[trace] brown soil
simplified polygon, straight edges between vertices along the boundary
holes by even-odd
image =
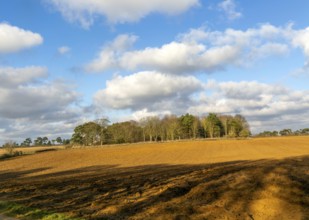
[[[48,152],[0,161],[0,200],[8,200],[54,212],[64,212],[88,219],[250,219],[270,219],[309,219],[309,137],[290,137],[286,138],[267,138],[243,140],[196,141],[130,145],[87,149],[74,149]]]

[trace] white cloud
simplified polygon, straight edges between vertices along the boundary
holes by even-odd
[[[34,67],[16,68],[8,67],[6,68],[0,68],[0,77],[1,81],[0,94],[0,118],[33,118],[47,118],[51,116],[55,113],[64,111],[69,105],[77,101],[78,97],[76,92],[72,91],[70,87],[61,82],[43,82],[42,79],[47,77],[47,69],[43,67]]]
[[[154,107],[155,110],[163,102],[177,99],[179,101],[182,99],[187,99],[192,94],[202,89],[202,83],[194,77],[190,76],[182,76],[176,77],[157,72],[140,72],[124,77],[118,76],[106,83],[106,88],[97,92],[94,97],[94,102],[96,106],[106,107],[116,109],[142,109]],[[172,106],[162,105],[161,108],[169,109]]]
[[[236,5],[234,1],[232,0],[226,0],[222,1],[222,2],[218,4],[219,9],[225,12],[226,16],[229,20],[234,20],[239,18],[243,16],[242,15],[241,13],[236,11]]]
[[[309,75],[309,36],[309,27],[306,28],[306,29],[295,31],[293,37],[292,42],[295,47],[298,47],[302,49],[305,56],[306,56],[306,60],[303,67],[297,70],[296,71],[296,75]]]
[[[132,119],[138,121],[143,118],[149,117],[151,116],[155,116],[162,117],[166,115],[170,115],[174,113],[168,110],[167,110],[159,111],[161,110],[155,111],[150,111],[146,108],[144,108],[144,109],[136,111],[132,114],[128,120]]]
[[[21,68],[5,67],[0,67],[0,84],[1,88],[9,88],[21,86],[27,84],[36,82],[37,80],[47,76],[48,74],[47,68],[43,67],[34,66],[30,66],[30,67]]]
[[[204,70],[211,71],[220,68],[234,59],[238,53],[238,48],[228,46],[217,48],[211,48],[207,50],[205,46],[201,44],[189,44],[185,43],[171,42],[171,43],[164,45],[160,48],[149,48],[139,51],[126,52],[119,60],[120,65],[122,68],[126,68],[130,70],[143,69],[143,70],[152,69],[170,73],[189,73]]]
[[[290,26],[284,27],[276,27],[269,24],[264,24],[258,28],[245,30],[245,31],[240,30],[228,29],[222,32],[216,31],[207,31],[202,28],[196,29],[192,29],[187,33],[179,35],[176,40],[158,47],[149,47],[138,50],[134,50],[130,49],[136,40],[137,36],[124,35],[120,35],[112,42],[103,47],[98,56],[86,66],[86,71],[91,72],[102,72],[111,69],[116,69],[132,71],[147,71],[151,70],[173,74],[211,73],[225,68],[231,66],[247,65],[252,63],[257,60],[273,55],[280,55],[287,54],[290,49],[290,36],[292,31]],[[125,38],[124,42],[128,42],[129,47],[119,49],[113,45],[117,42],[119,38]]]
[[[278,43],[278,41],[285,41],[290,40],[290,37],[293,31],[291,23],[284,27],[278,27],[267,23],[261,25],[257,28],[250,28],[246,30],[238,30],[229,28],[224,31],[209,31],[205,30],[205,37],[201,40],[207,40],[206,43],[217,46],[224,45],[228,45],[232,44],[246,46],[250,46],[250,45],[254,46],[262,44],[266,42],[271,42]],[[180,35],[184,40],[189,36],[194,39],[196,33],[193,28],[190,32]],[[202,34],[197,32],[198,36]]]
[[[293,24],[291,22],[291,25],[290,23],[285,31],[281,31],[279,32],[283,37],[289,41],[289,46],[301,49],[305,57],[304,65],[292,71],[291,75],[296,77],[309,75],[309,44],[307,39],[309,39],[309,27],[308,27],[304,29],[296,30],[292,28]],[[278,44],[278,50],[280,50],[280,44]],[[287,50],[283,47],[281,47],[282,50]]]
[[[170,15],[173,15],[181,13],[199,4],[199,0],[171,0],[167,1],[163,0],[125,0],[127,1],[119,0],[86,0],[88,1],[80,0],[45,0],[54,6],[55,6],[68,21],[72,22],[76,21],[80,23],[84,28],[89,28],[93,24],[95,19],[98,15],[106,17],[108,22],[113,24],[118,23],[134,22],[138,21],[144,17],[151,13],[157,12]]]
[[[191,43],[200,42],[206,40],[208,38],[209,34],[207,31],[204,30],[207,28],[203,27],[202,27],[195,29],[191,29],[187,32],[185,33],[179,34],[177,38],[178,40],[178,41]]]
[[[131,48],[137,39],[137,36],[133,35],[118,35],[113,41],[106,44],[98,55],[98,57],[90,63],[86,65],[85,70],[89,72],[100,72],[105,70],[110,69],[118,68],[117,60],[122,53]]]
[[[10,53],[17,52],[21,50],[30,48],[39,45],[43,43],[43,39],[41,35],[40,34],[31,32],[32,31],[25,30],[15,26],[12,26],[6,23],[0,23],[0,53]]]
[[[252,50],[248,55],[248,59],[251,60],[261,59],[270,56],[275,55],[279,55],[288,54],[290,49],[288,45],[287,44],[279,43],[264,43],[266,44],[262,45],[259,47],[252,48]]]
[[[55,111],[59,111],[68,105],[75,102],[77,99],[77,95],[73,92],[68,89],[65,85],[58,83],[49,84],[36,86],[20,86],[14,89],[0,89],[1,92],[0,97],[0,102],[1,106],[0,115],[6,118],[34,117],[39,117],[44,115],[48,116],[49,113]]]
[[[255,82],[257,81],[246,82],[248,81],[243,81],[239,82],[223,82],[219,84],[219,91],[222,92],[225,97],[232,99],[244,100],[248,100],[248,99],[257,101],[263,98],[263,95],[267,94],[268,95],[280,95],[284,93],[287,93],[287,89],[281,86],[277,85],[271,85]]]
[[[309,109],[309,95],[308,91],[298,91],[292,90],[280,85],[274,85],[256,82],[255,81],[229,82],[223,82],[219,83],[214,81],[209,81],[205,87],[206,91],[197,98],[195,104],[188,108],[188,111],[197,114],[204,114],[210,112],[214,112],[224,114],[243,114],[248,120],[254,132],[257,132],[263,130],[281,129],[285,127],[296,129],[308,126]],[[301,115],[304,120],[299,120]]]
[[[292,41],[294,46],[299,47],[304,51],[304,53],[308,58],[309,59],[309,27],[308,28],[301,30],[295,32],[294,36]]]
[[[79,94],[75,92],[73,87],[62,81],[54,81],[50,82],[48,79],[48,71],[46,67],[31,66],[22,68],[4,67],[0,67],[0,123],[5,132],[0,133],[0,140],[4,141],[9,139],[14,140],[21,141],[27,137],[46,136],[62,136],[69,137],[81,114],[81,108],[75,106],[79,99]]]
[[[70,120],[60,119],[57,121],[52,122],[43,120],[24,119],[20,119],[8,120],[0,118],[0,122],[2,126],[5,126],[5,132],[1,133],[0,131],[0,144],[3,144],[4,141],[12,140],[16,141],[20,143],[24,141],[25,139],[29,137],[33,140],[37,137],[42,137],[47,136],[51,140],[59,136],[63,138],[70,138],[73,130],[76,125],[77,117],[76,113],[72,114],[65,117],[69,118],[70,116]],[[76,118],[72,123],[71,118]]]
[[[62,55],[66,54],[70,52],[71,48],[67,46],[63,46],[58,48],[58,52],[61,56]]]

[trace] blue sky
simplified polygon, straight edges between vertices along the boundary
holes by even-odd
[[[75,1],[71,0],[2,0],[0,7],[0,140],[22,140],[28,137],[46,136],[51,137],[59,136],[69,137],[76,125],[98,117],[107,117],[113,122],[127,120],[136,120],[151,115],[175,114],[180,115],[187,112],[200,116],[213,112],[224,114],[242,114],[248,119],[253,132],[286,128],[298,129],[309,126],[309,97],[308,93],[309,77],[309,2],[305,0],[286,1],[204,0],[147,0],[104,0]]]

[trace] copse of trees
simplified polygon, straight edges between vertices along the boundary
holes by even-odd
[[[224,137],[228,138],[249,137],[251,134],[249,125],[245,118],[241,115],[237,115],[233,116],[229,115],[218,115],[214,113],[211,113],[204,117],[199,117],[189,114],[182,115],[178,117],[175,115],[167,115],[161,118],[157,116],[151,116],[143,118],[139,121],[129,121],[117,123],[109,125],[109,121],[105,118],[85,123],[76,127],[71,139],[71,144],[75,145],[90,146],[94,145],[113,144],[127,143],[144,142],[168,141],[186,139],[209,138],[219,138]]]
[[[256,135],[258,137],[268,137],[285,136],[296,136],[305,135],[309,135],[309,128],[300,129],[295,131],[291,130],[293,129],[286,128],[279,131],[273,130],[275,131],[264,131]]]
[[[142,129],[138,124],[137,122],[133,121],[127,121],[126,122],[116,123],[112,124],[112,125],[107,127],[106,133],[107,135],[105,139],[106,144],[107,143],[118,143],[116,144],[125,143],[131,143],[138,142],[143,140],[143,134]]]
[[[309,135],[309,128],[303,128],[305,129],[300,129],[293,132],[295,135]]]

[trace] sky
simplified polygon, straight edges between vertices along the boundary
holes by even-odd
[[[21,141],[28,137],[35,138],[39,136],[56,137],[70,137],[75,127],[82,123],[99,118],[107,117],[112,123],[129,120],[138,120],[147,116],[172,114],[181,115],[187,113],[202,117],[211,112],[222,114],[241,114],[247,118],[253,134],[266,130],[279,130],[284,128],[301,129],[309,126],[309,0],[284,1],[274,0],[270,1],[262,0],[249,1],[245,0],[106,0],[0,0],[0,143],[10,140]]]

